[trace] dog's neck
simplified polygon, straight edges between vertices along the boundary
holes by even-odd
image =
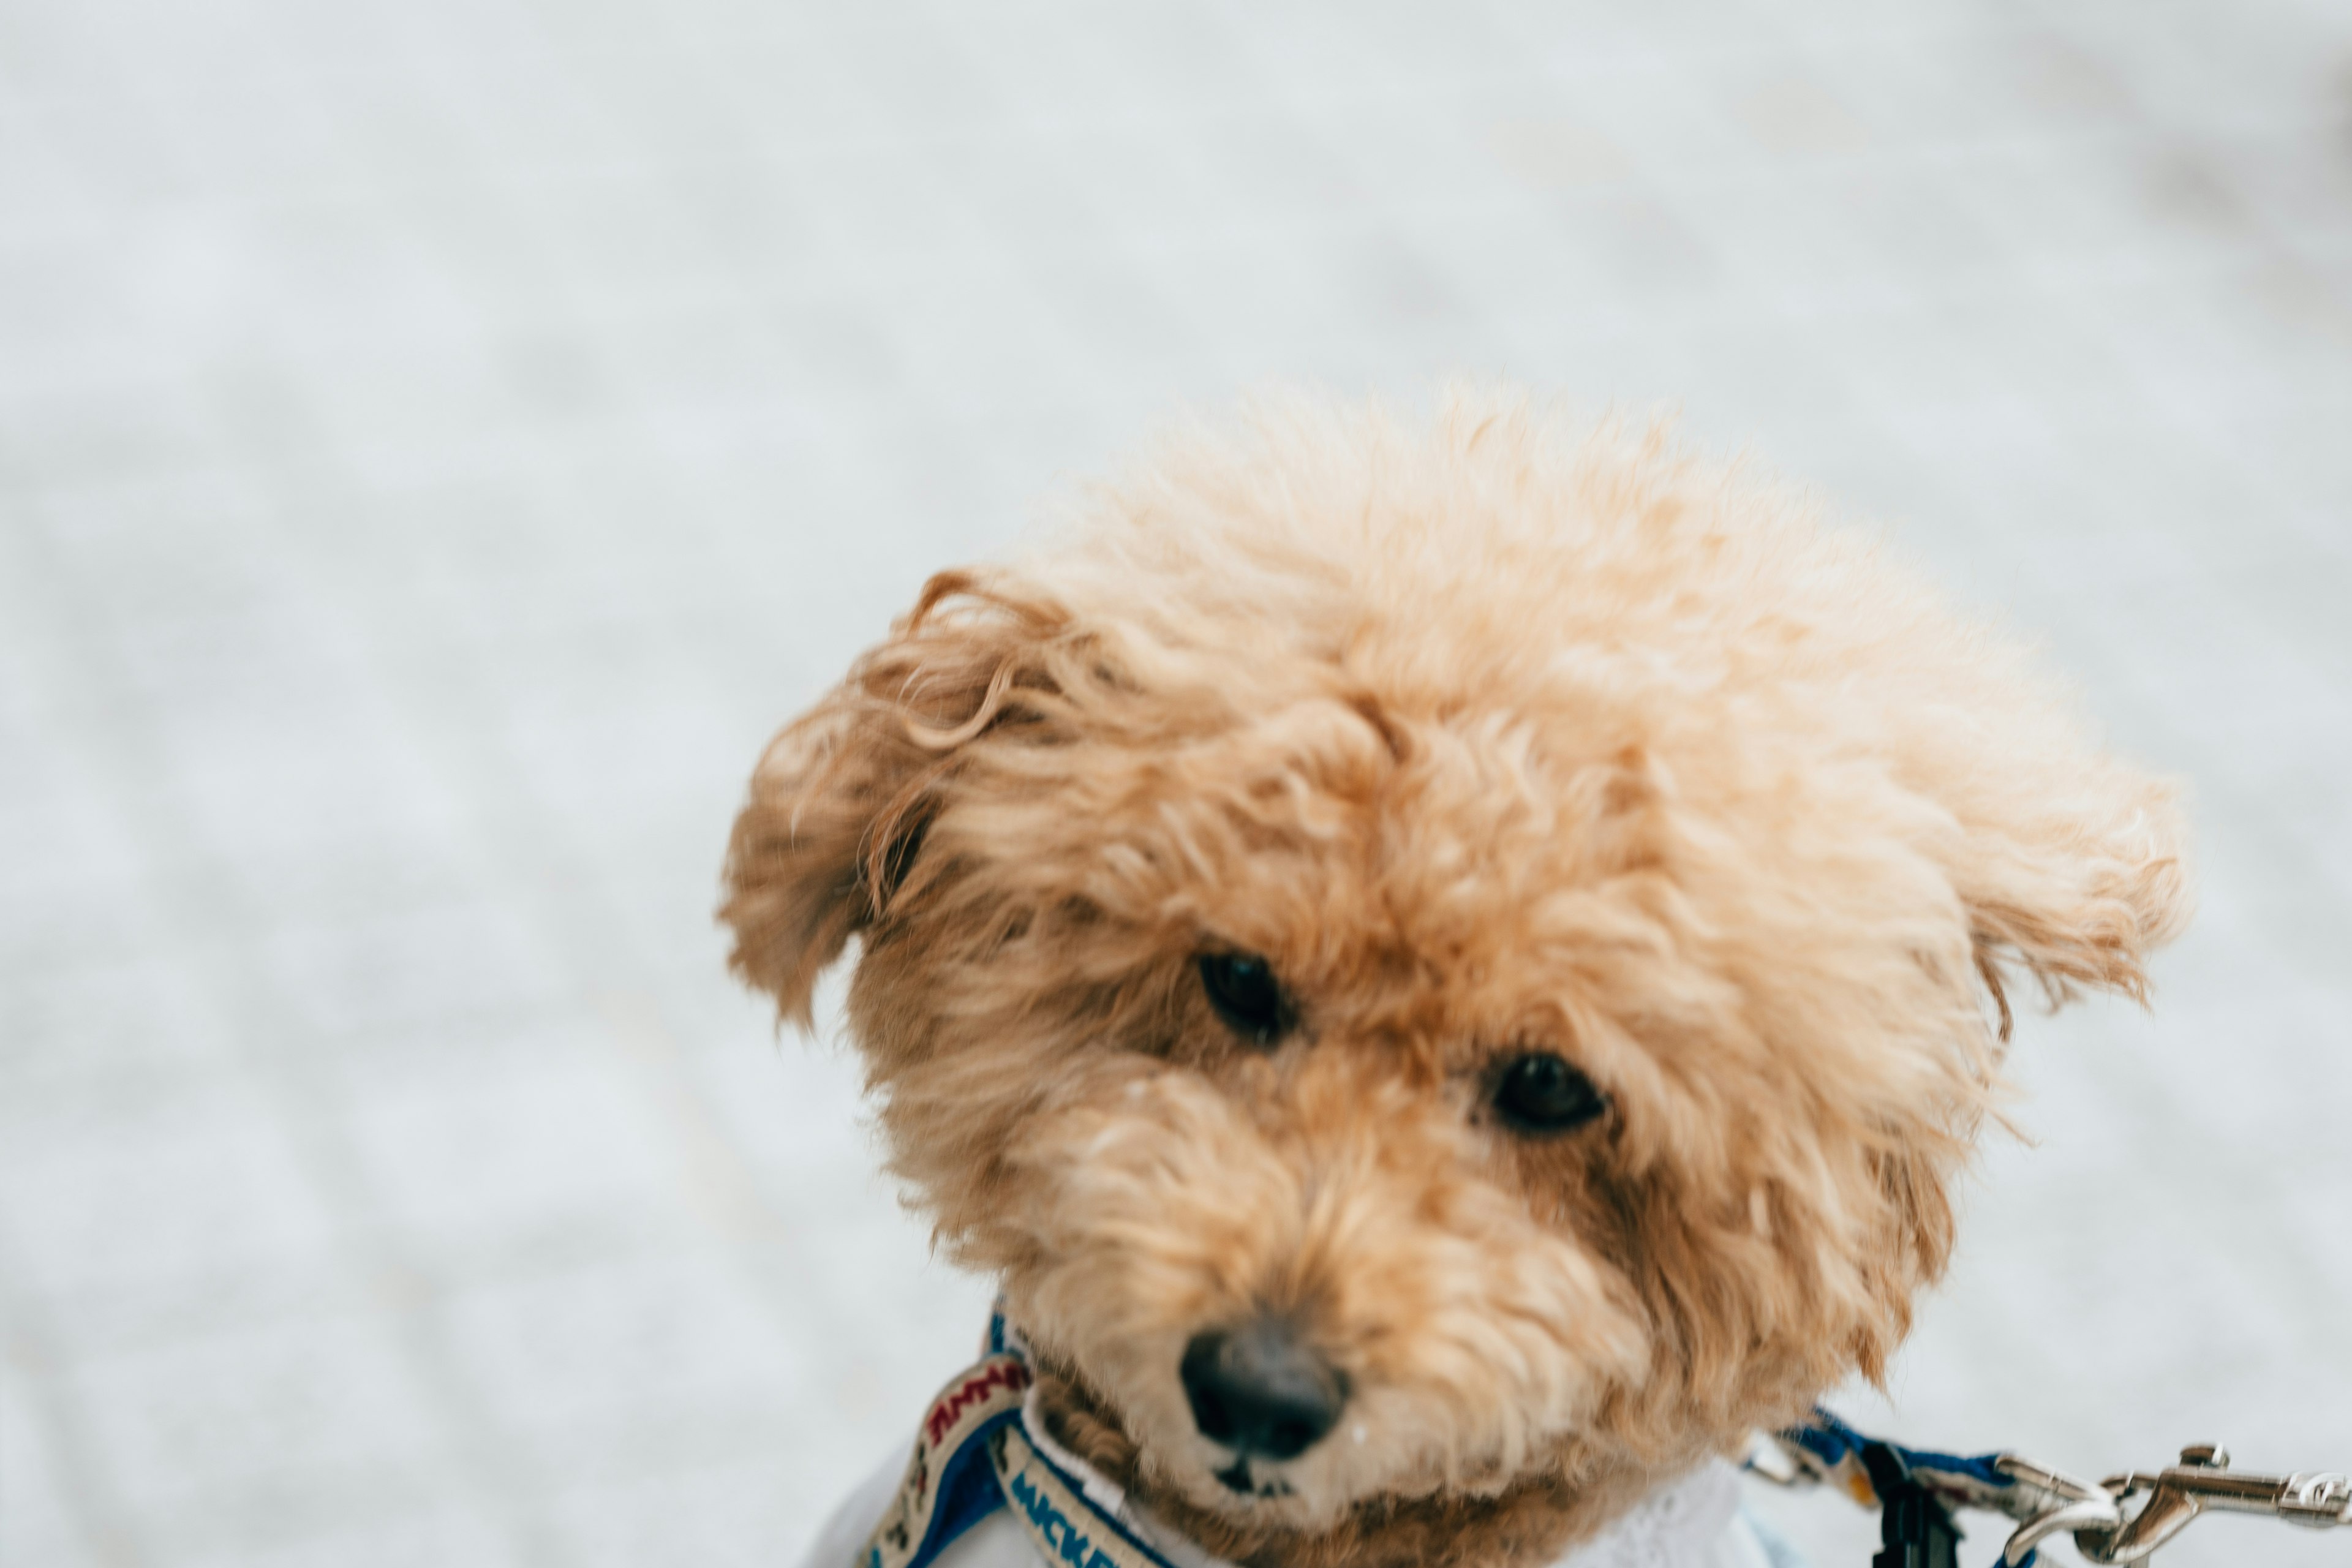
[[[1153,1514],[1217,1557],[1245,1568],[1541,1568],[1631,1508],[1658,1478],[1629,1465],[1585,1464],[1571,1479],[1567,1467],[1527,1478],[1490,1497],[1455,1495],[1373,1500],[1359,1506],[1339,1527],[1318,1533],[1260,1527],[1201,1509],[1153,1481],[1138,1462],[1138,1450],[1104,1401],[1066,1368],[1037,1367],[1038,1412],[1054,1439],[1120,1486]]]

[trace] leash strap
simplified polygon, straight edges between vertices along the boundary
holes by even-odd
[[[1774,1435],[1780,1453],[1809,1481],[1826,1482],[1844,1491],[1860,1505],[1880,1509],[1884,1551],[1873,1559],[1874,1568],[1954,1568],[1959,1531],[1951,1515],[1958,1507],[1990,1510],[2021,1520],[2032,1518],[2048,1501],[2038,1489],[2023,1486],[1999,1466],[2000,1455],[1962,1456],[1904,1447],[1864,1436],[1827,1410],[1816,1406],[1809,1421]],[[2035,1555],[2029,1551],[2012,1568],[2032,1568]],[[1761,1469],[1751,1457],[1748,1468]]]
[[[1024,1428],[1022,1411],[1034,1381],[1024,1343],[999,1312],[992,1315],[981,1361],[944,1386],[927,1409],[904,1478],[854,1568],[929,1568],[951,1543],[978,1522],[1007,1505],[1044,1563],[1076,1568],[1174,1568],[1120,1517],[1123,1500],[1118,1489]]]
[[[1958,1568],[1957,1542],[1963,1537],[1948,1508],[1913,1474],[1903,1454],[1881,1441],[1865,1442],[1860,1454],[1874,1491],[1882,1500],[1882,1551],[1873,1558],[1873,1568]]]
[[[1999,1454],[1962,1457],[1932,1450],[1909,1448],[1864,1436],[1825,1409],[1816,1407],[1808,1422],[1778,1434],[1783,1447],[1797,1449],[1800,1461],[1815,1478],[1839,1486],[1864,1506],[1883,1501],[1865,1451],[1880,1449],[1902,1467],[1889,1473],[1921,1488],[1948,1506],[1968,1507],[2021,1518],[2034,1511],[2033,1500],[2021,1497],[2018,1482],[1998,1467]]]

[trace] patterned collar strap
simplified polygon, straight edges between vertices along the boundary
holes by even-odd
[[[994,1440],[994,1462],[1003,1494],[1045,1563],[1061,1563],[1070,1568],[1173,1568],[1167,1559],[1145,1542],[1127,1522],[1089,1497],[1085,1483],[1048,1457],[1017,1420],[1004,1426]]]
[[[1003,1505],[1003,1499],[989,1453],[990,1436],[1017,1421],[1023,1398],[1033,1379],[1020,1354],[1007,1349],[987,1355],[940,1390],[926,1411],[902,1482],[870,1536],[858,1568],[927,1568],[946,1547],[979,1521]]]
[[[928,1568],[960,1535],[1006,1504],[1044,1563],[1075,1568],[1174,1568],[1121,1517],[1118,1491],[1043,1436],[1024,1428],[1023,1411],[1033,1381],[1024,1343],[999,1311],[992,1317],[982,1359],[942,1388],[927,1409],[904,1478],[854,1568]]]

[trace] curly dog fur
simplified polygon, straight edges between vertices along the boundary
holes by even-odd
[[[1850,1373],[1879,1375],[1952,1246],[1951,1187],[2000,1094],[2012,984],[2029,976],[2056,1003],[2084,984],[2143,995],[2146,956],[2187,918],[2182,822],[2168,788],[2104,754],[2008,640],[1950,613],[1865,540],[1822,526],[1803,499],[1680,452],[1663,431],[1586,430],[1512,395],[1454,394],[1429,424],[1300,401],[1164,441],[1018,566],[949,572],[759,763],[725,873],[736,970],[805,1026],[818,973],[860,939],[847,1008],[897,1172],[959,1261],[992,1275],[1035,1346],[1055,1434],[1213,1552],[1247,1564],[1535,1564],[1596,1530],[1661,1480],[1790,1417]],[[1349,1390],[1338,1430],[1238,1490],[1188,1405],[1178,1364],[1194,1334],[1270,1312],[1297,1325]],[[1556,1054],[1598,1087],[1606,1112],[1561,1137],[1528,1136],[1495,1111],[1496,1063]],[[1262,955],[1297,1021],[1270,1045],[1240,1037],[1202,995],[1202,952]]]

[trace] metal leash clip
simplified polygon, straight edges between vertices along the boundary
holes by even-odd
[[[2138,1564],[2204,1511],[2214,1510],[2265,1514],[2311,1529],[2352,1525],[2352,1479],[2335,1473],[2301,1472],[2283,1478],[2230,1470],[2228,1452],[2216,1446],[2202,1445],[2182,1449],[2179,1463],[2156,1473],[2132,1471],[2107,1478],[2096,1488],[2006,1453],[1994,1461],[2005,1474],[2051,1495],[2051,1505],[2021,1524],[2004,1547],[2002,1562],[2011,1568],[2026,1563],[2039,1542],[2061,1531],[2070,1531],[2084,1558],[2099,1564]],[[2147,1499],[2134,1510],[2125,1505],[2140,1496]]]
[[[2001,1559],[2004,1568],[2021,1568],[2032,1561],[2038,1542],[2060,1531],[2113,1529],[2122,1524],[2122,1514],[2116,1500],[2101,1487],[2005,1451],[1993,1458],[1994,1468],[2018,1484],[2018,1503],[2033,1509],[2005,1543]]]
[[[2095,1484],[2008,1452],[1967,1456],[1906,1448],[1865,1436],[1818,1406],[1805,1423],[1777,1432],[1756,1434],[1744,1466],[1752,1474],[1787,1488],[1834,1485],[1861,1504],[1880,1510],[1885,1551],[1873,1560],[1877,1568],[1948,1568],[1958,1534],[1952,1514],[1960,1509],[1999,1513],[2019,1522],[2000,1553],[2003,1568],[2030,1568],[2041,1542],[2068,1532],[2083,1556],[2097,1565],[2140,1564],[2200,1514],[2210,1510],[2259,1513],[2315,1530],[2352,1524],[2352,1479],[2335,1473],[2302,1472],[2282,1477],[2232,1471],[2225,1450],[2210,1445],[2184,1448],[2178,1464],[2153,1474],[2130,1470]]]

